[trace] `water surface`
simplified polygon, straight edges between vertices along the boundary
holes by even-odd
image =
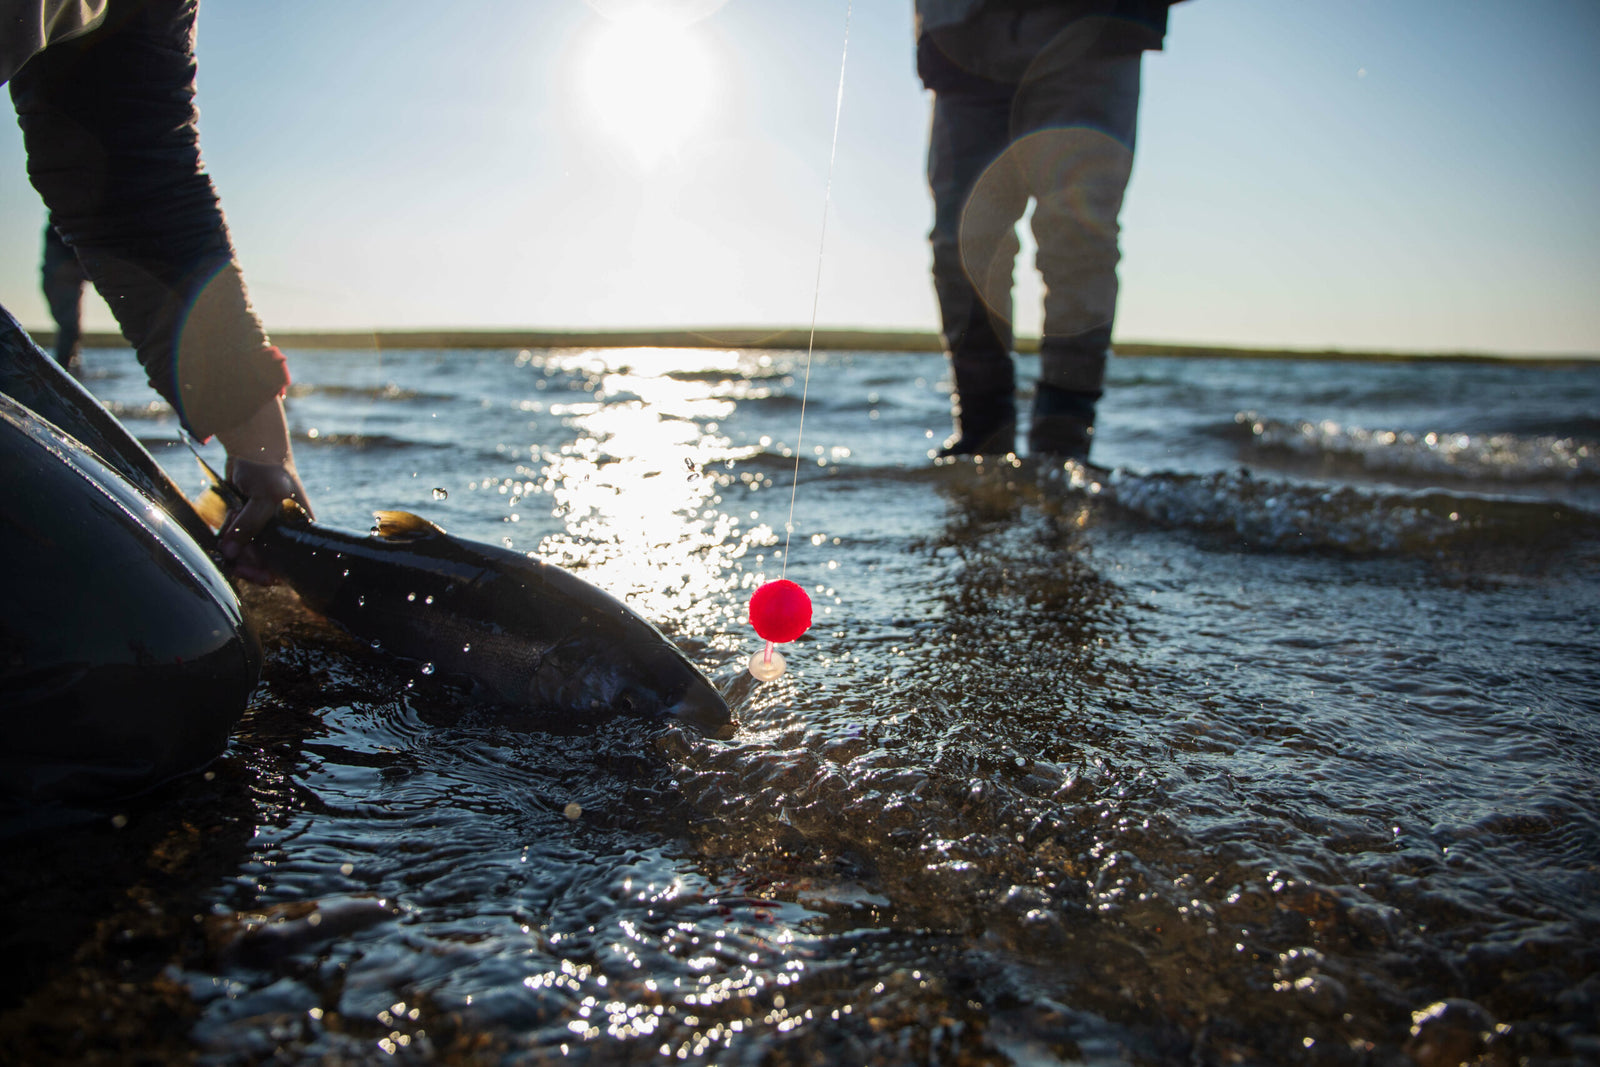
[[[31,1034],[54,1033],[36,1009],[52,997],[104,1006],[132,1050],[161,1039],[215,1063],[363,1061],[506,1063],[1288,1063],[1597,1062],[1600,1042],[1600,367],[1135,358],[1114,360],[1096,454],[1109,476],[1008,462],[933,464],[928,453],[949,431],[940,357],[855,353],[801,354],[619,350],[294,352],[290,411],[300,469],[323,522],[366,530],[374,508],[413,509],[460,535],[543,555],[624,598],[671,633],[728,695],[741,727],[730,743],[625,719],[576,734],[547,717],[498,714],[343,636],[276,590],[249,598],[270,648],[266,676],[232,750],[207,779],[181,783],[35,855],[43,871],[109,848],[110,924],[85,942],[76,971],[35,983]],[[741,668],[758,645],[743,616],[750,589],[782,574],[809,588],[818,614],[779,682],[757,685]],[[88,379],[187,486],[200,482],[127,352],[89,352]]]

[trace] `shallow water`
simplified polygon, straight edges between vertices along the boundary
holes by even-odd
[[[539,717],[508,718],[348,640],[278,591],[250,596],[270,650],[265,680],[230,753],[213,771],[53,844],[81,856],[124,834],[169,857],[180,837],[208,858],[108,873],[124,896],[180,920],[131,971],[107,930],[85,968],[129,987],[108,1013],[159,993],[185,1046],[216,1064],[323,1061],[850,1063],[1399,1063],[1600,1062],[1600,367],[1117,359],[1095,452],[1109,476],[998,462],[933,464],[927,453],[949,430],[942,361],[930,355],[818,354],[809,375],[795,353],[623,350],[604,352],[292,352],[291,420],[301,470],[323,522],[364,530],[375,507],[414,509],[457,534],[544,555],[619,595],[670,632],[726,692],[742,725],[730,743],[626,719],[578,734]],[[742,617],[749,589],[783,573],[811,590],[818,615],[779,682],[757,685],[741,668],[758,643]],[[90,352],[87,378],[187,486],[199,481],[126,352]]]

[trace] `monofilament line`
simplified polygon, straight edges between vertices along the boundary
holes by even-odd
[[[785,577],[790,555],[790,542],[792,538],[799,469],[801,461],[806,403],[808,398],[810,372],[815,339],[831,192],[842,106],[853,0],[847,0],[847,9],[829,161],[826,184],[809,335],[806,354],[799,422],[795,450],[795,459],[782,565],[780,577]]]

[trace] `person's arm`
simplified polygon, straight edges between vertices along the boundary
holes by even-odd
[[[225,560],[232,564],[234,573],[247,580],[265,584],[272,581],[271,573],[249,548],[249,543],[276,513],[284,499],[294,499],[311,514],[308,498],[295,467],[281,399],[273,398],[242,423],[215,435],[228,453],[226,476],[247,500],[243,508],[232,516],[221,534],[220,549]]]
[[[286,496],[307,502],[294,466],[280,399],[289,383],[287,367],[251,309],[215,189],[201,162],[194,94],[194,5],[176,0],[110,1],[103,24],[81,38],[52,44],[28,60],[9,82],[27,152],[28,173],[57,227],[116,316],[155,389],[169,401],[186,430],[201,440],[218,435],[228,452],[230,473],[249,500],[244,511],[231,522],[223,542],[234,558]],[[262,577],[245,558],[238,574],[258,580]]]

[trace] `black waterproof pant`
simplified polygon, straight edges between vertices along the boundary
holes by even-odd
[[[83,290],[86,277],[75,255],[52,224],[45,227],[41,268],[41,286],[56,327],[55,357],[63,367],[73,368],[78,361],[81,338],[81,317]]]
[[[919,42],[919,70],[934,96],[927,168],[936,216],[930,235],[934,281],[955,390],[958,430],[967,444],[1014,420],[1013,279],[1019,244],[1016,228],[1032,200],[1038,268],[1045,284],[1040,383],[1070,402],[1074,421],[1091,426],[1104,378],[1118,291],[1119,216],[1132,167],[1141,81],[1142,48],[1159,44],[1159,34],[1130,41],[1112,21],[1075,17],[1068,5],[997,5]]]

